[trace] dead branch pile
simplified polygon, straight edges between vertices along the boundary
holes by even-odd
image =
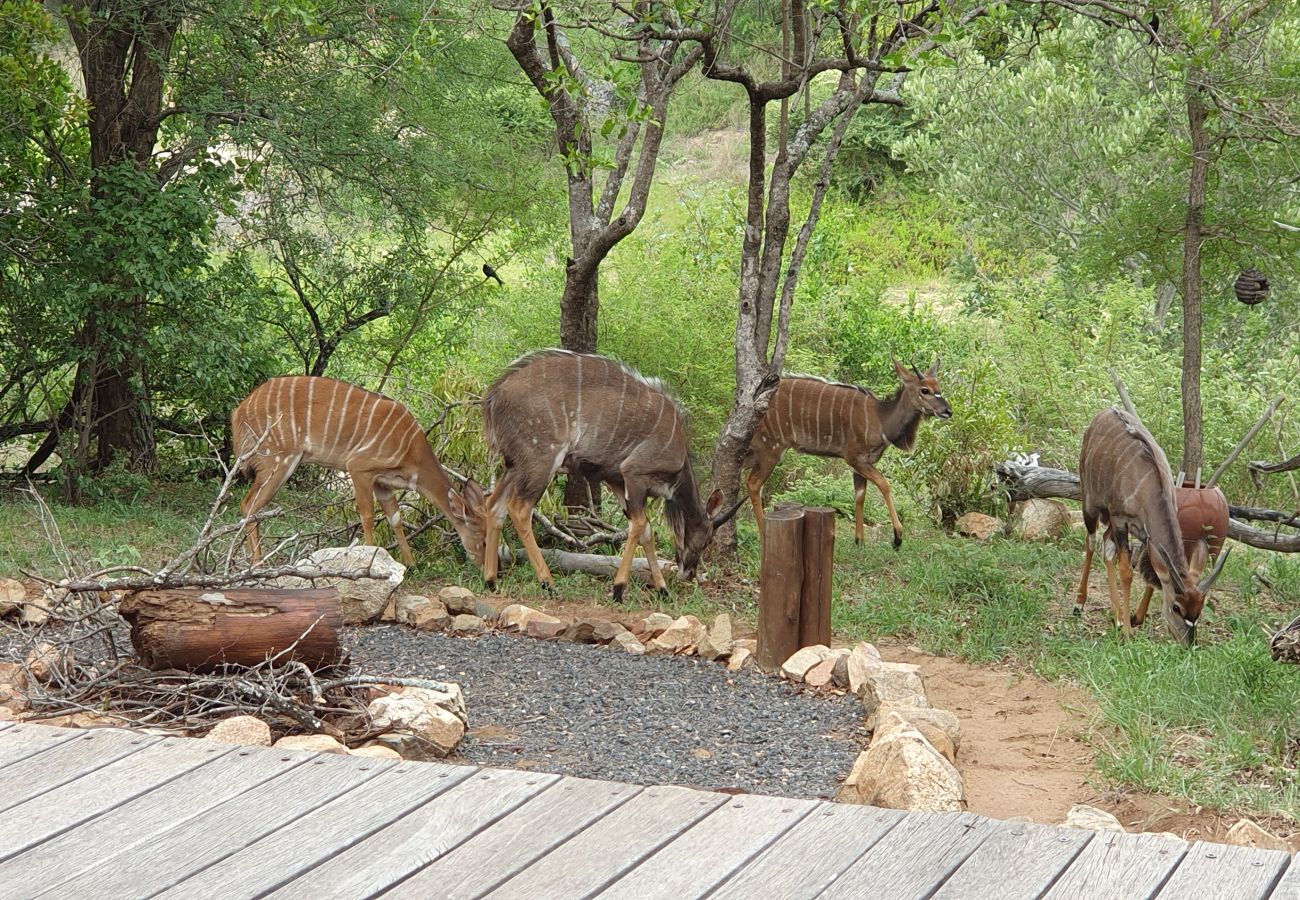
[[[1280,629],[1273,636],[1270,642],[1270,649],[1273,658],[1279,662],[1286,662],[1294,664],[1300,664],[1300,616],[1298,616],[1287,625]]]

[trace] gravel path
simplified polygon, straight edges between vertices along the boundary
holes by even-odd
[[[737,788],[747,792],[806,798],[829,798],[838,789],[865,741],[860,704],[852,697],[825,698],[806,693],[783,681],[748,672],[729,676],[723,666],[694,658],[639,657],[600,647],[493,634],[466,640],[394,626],[346,629],[344,640],[365,672],[459,681],[464,691],[472,729],[460,748],[459,758],[476,764],[527,769],[642,784],[677,784],[709,789]]]

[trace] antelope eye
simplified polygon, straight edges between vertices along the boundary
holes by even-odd
[[[932,393],[930,389],[928,388],[922,388],[921,391],[922,394],[927,396],[931,394]]]

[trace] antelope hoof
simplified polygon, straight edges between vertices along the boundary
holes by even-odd
[[[612,598],[615,603],[619,603],[623,600],[625,585],[621,584],[614,584],[612,590]]]
[[[552,583],[549,581],[540,581],[539,583],[544,594],[549,598],[554,598],[556,595]]]
[[[862,537],[855,535],[854,542],[855,546],[861,546],[863,542]]]
[[[894,550],[897,551],[901,547],[902,541],[902,533],[896,530],[893,535],[893,540],[892,545]]]
[[[485,582],[487,590],[492,593],[496,593],[498,589],[497,587],[497,583],[495,579],[490,579]]]
[[[1072,610],[1072,616],[1077,619],[1081,618],[1083,609],[1081,604],[1076,604]]]
[[[658,596],[662,599],[667,599],[670,597],[670,593],[667,587],[666,586],[658,588]]]

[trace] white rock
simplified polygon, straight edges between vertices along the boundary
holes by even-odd
[[[369,574],[358,578],[327,578],[305,579],[290,575],[276,580],[280,587],[334,587],[339,591],[344,624],[368,624],[379,620],[393,595],[402,583],[406,568],[391,557],[384,548],[368,546],[324,548],[299,561],[296,565],[302,568],[313,568]]]
[[[1072,525],[1071,512],[1061,500],[1034,498],[1017,505],[1015,516],[1013,520],[1013,531],[1020,539],[1037,541],[1058,539],[1069,533]]]
[[[825,645],[817,644],[799,649],[781,665],[781,672],[787,679],[797,682],[802,682],[810,670],[829,656],[830,648]]]
[[[698,655],[706,659],[715,660],[726,655],[730,652],[732,643],[732,623],[730,617],[727,613],[722,613],[717,616],[704,637],[698,642],[697,649]]]
[[[649,635],[654,636],[660,633],[672,625],[675,620],[669,615],[662,613],[653,613],[645,618],[643,625],[643,631]]]
[[[646,647],[629,631],[626,630],[615,635],[611,642],[611,646],[616,646],[633,655],[646,655]]]
[[[804,682],[813,687],[823,687],[831,683],[834,669],[838,660],[834,657],[827,657],[815,665],[804,674]]]
[[[348,753],[348,749],[334,738],[327,735],[316,734],[318,735],[296,735],[284,737],[272,744],[275,748],[344,755]]]
[[[674,654],[688,652],[706,637],[708,631],[696,616],[686,615],[673,621],[671,625],[646,645],[646,653],[651,654]]]
[[[394,620],[400,624],[413,625],[413,619],[417,610],[425,609],[435,602],[424,595],[405,594],[398,597],[393,601],[393,608]]]
[[[347,754],[353,756],[386,759],[393,759],[398,760],[402,759],[401,754],[396,750],[390,747],[375,743],[369,743],[361,747],[347,750]]]
[[[458,614],[453,617],[450,627],[452,632],[459,634],[480,634],[486,629],[486,624],[481,617],[471,614]]]
[[[256,717],[244,715],[224,719],[215,726],[205,735],[203,739],[219,743],[246,746],[263,746],[268,747],[272,745],[270,726]]]
[[[921,732],[936,748],[944,752],[942,743],[946,742],[952,749],[952,755],[945,753],[951,760],[959,748],[961,741],[961,731],[959,719],[949,710],[924,707],[910,707],[892,703],[884,703],[876,711],[876,720],[883,722],[889,714],[893,713]],[[936,740],[936,734],[944,736],[942,740]]]
[[[958,534],[974,537],[980,540],[987,540],[1002,530],[1002,524],[999,519],[976,512],[969,512],[957,519],[955,525],[955,529]]]
[[[377,739],[380,743],[395,750],[407,759],[424,759],[444,757],[452,752],[463,738],[467,724],[463,696],[459,685],[451,684],[446,692],[423,688],[406,688],[399,694],[388,694],[369,703],[368,711],[374,728],[388,732]]]
[[[921,733],[896,716],[891,716],[873,738],[871,746],[859,756],[839,797],[844,801],[902,810],[959,811],[965,808],[964,788],[958,771]]]
[[[521,604],[511,604],[504,607],[500,612],[498,622],[500,627],[505,630],[516,631],[525,631],[529,622],[537,621],[555,625],[563,625],[563,621],[558,618]]]
[[[1062,825],[1069,827],[1086,830],[1118,832],[1122,833],[1126,830],[1116,817],[1110,813],[1094,807],[1082,804],[1075,804],[1069,811]]]
[[[743,647],[734,647],[727,662],[727,670],[731,672],[739,672],[746,668],[754,665],[754,656],[751,651]]]
[[[41,642],[30,651],[25,661],[25,667],[30,676],[38,682],[45,683],[49,681],[56,672],[67,672],[75,661],[70,651],[63,650],[48,642]]]
[[[456,586],[449,586],[441,589],[438,594],[438,598],[448,610],[454,614],[474,614],[476,610],[476,597],[474,593],[464,587]]]
[[[48,602],[44,597],[24,602],[21,607],[21,621],[23,625],[32,627],[41,625],[48,621],[50,617]]]
[[[1291,848],[1288,842],[1279,837],[1274,835],[1255,822],[1249,819],[1241,819],[1230,828],[1225,837],[1225,843],[1240,846],[1271,850],[1279,850],[1290,852]]]
[[[878,650],[871,644],[867,642],[859,642],[849,653],[846,664],[847,686],[850,692],[856,695],[860,694],[864,685],[872,674],[881,667],[882,661]]]
[[[0,581],[0,616],[6,615],[20,606],[26,600],[26,590],[23,584],[15,579],[3,578]]]
[[[866,713],[868,727],[874,727],[876,712],[883,703],[893,703],[899,706],[915,708],[928,708],[929,704],[920,675],[920,667],[914,664],[882,662],[880,667],[871,672],[858,693]]]

